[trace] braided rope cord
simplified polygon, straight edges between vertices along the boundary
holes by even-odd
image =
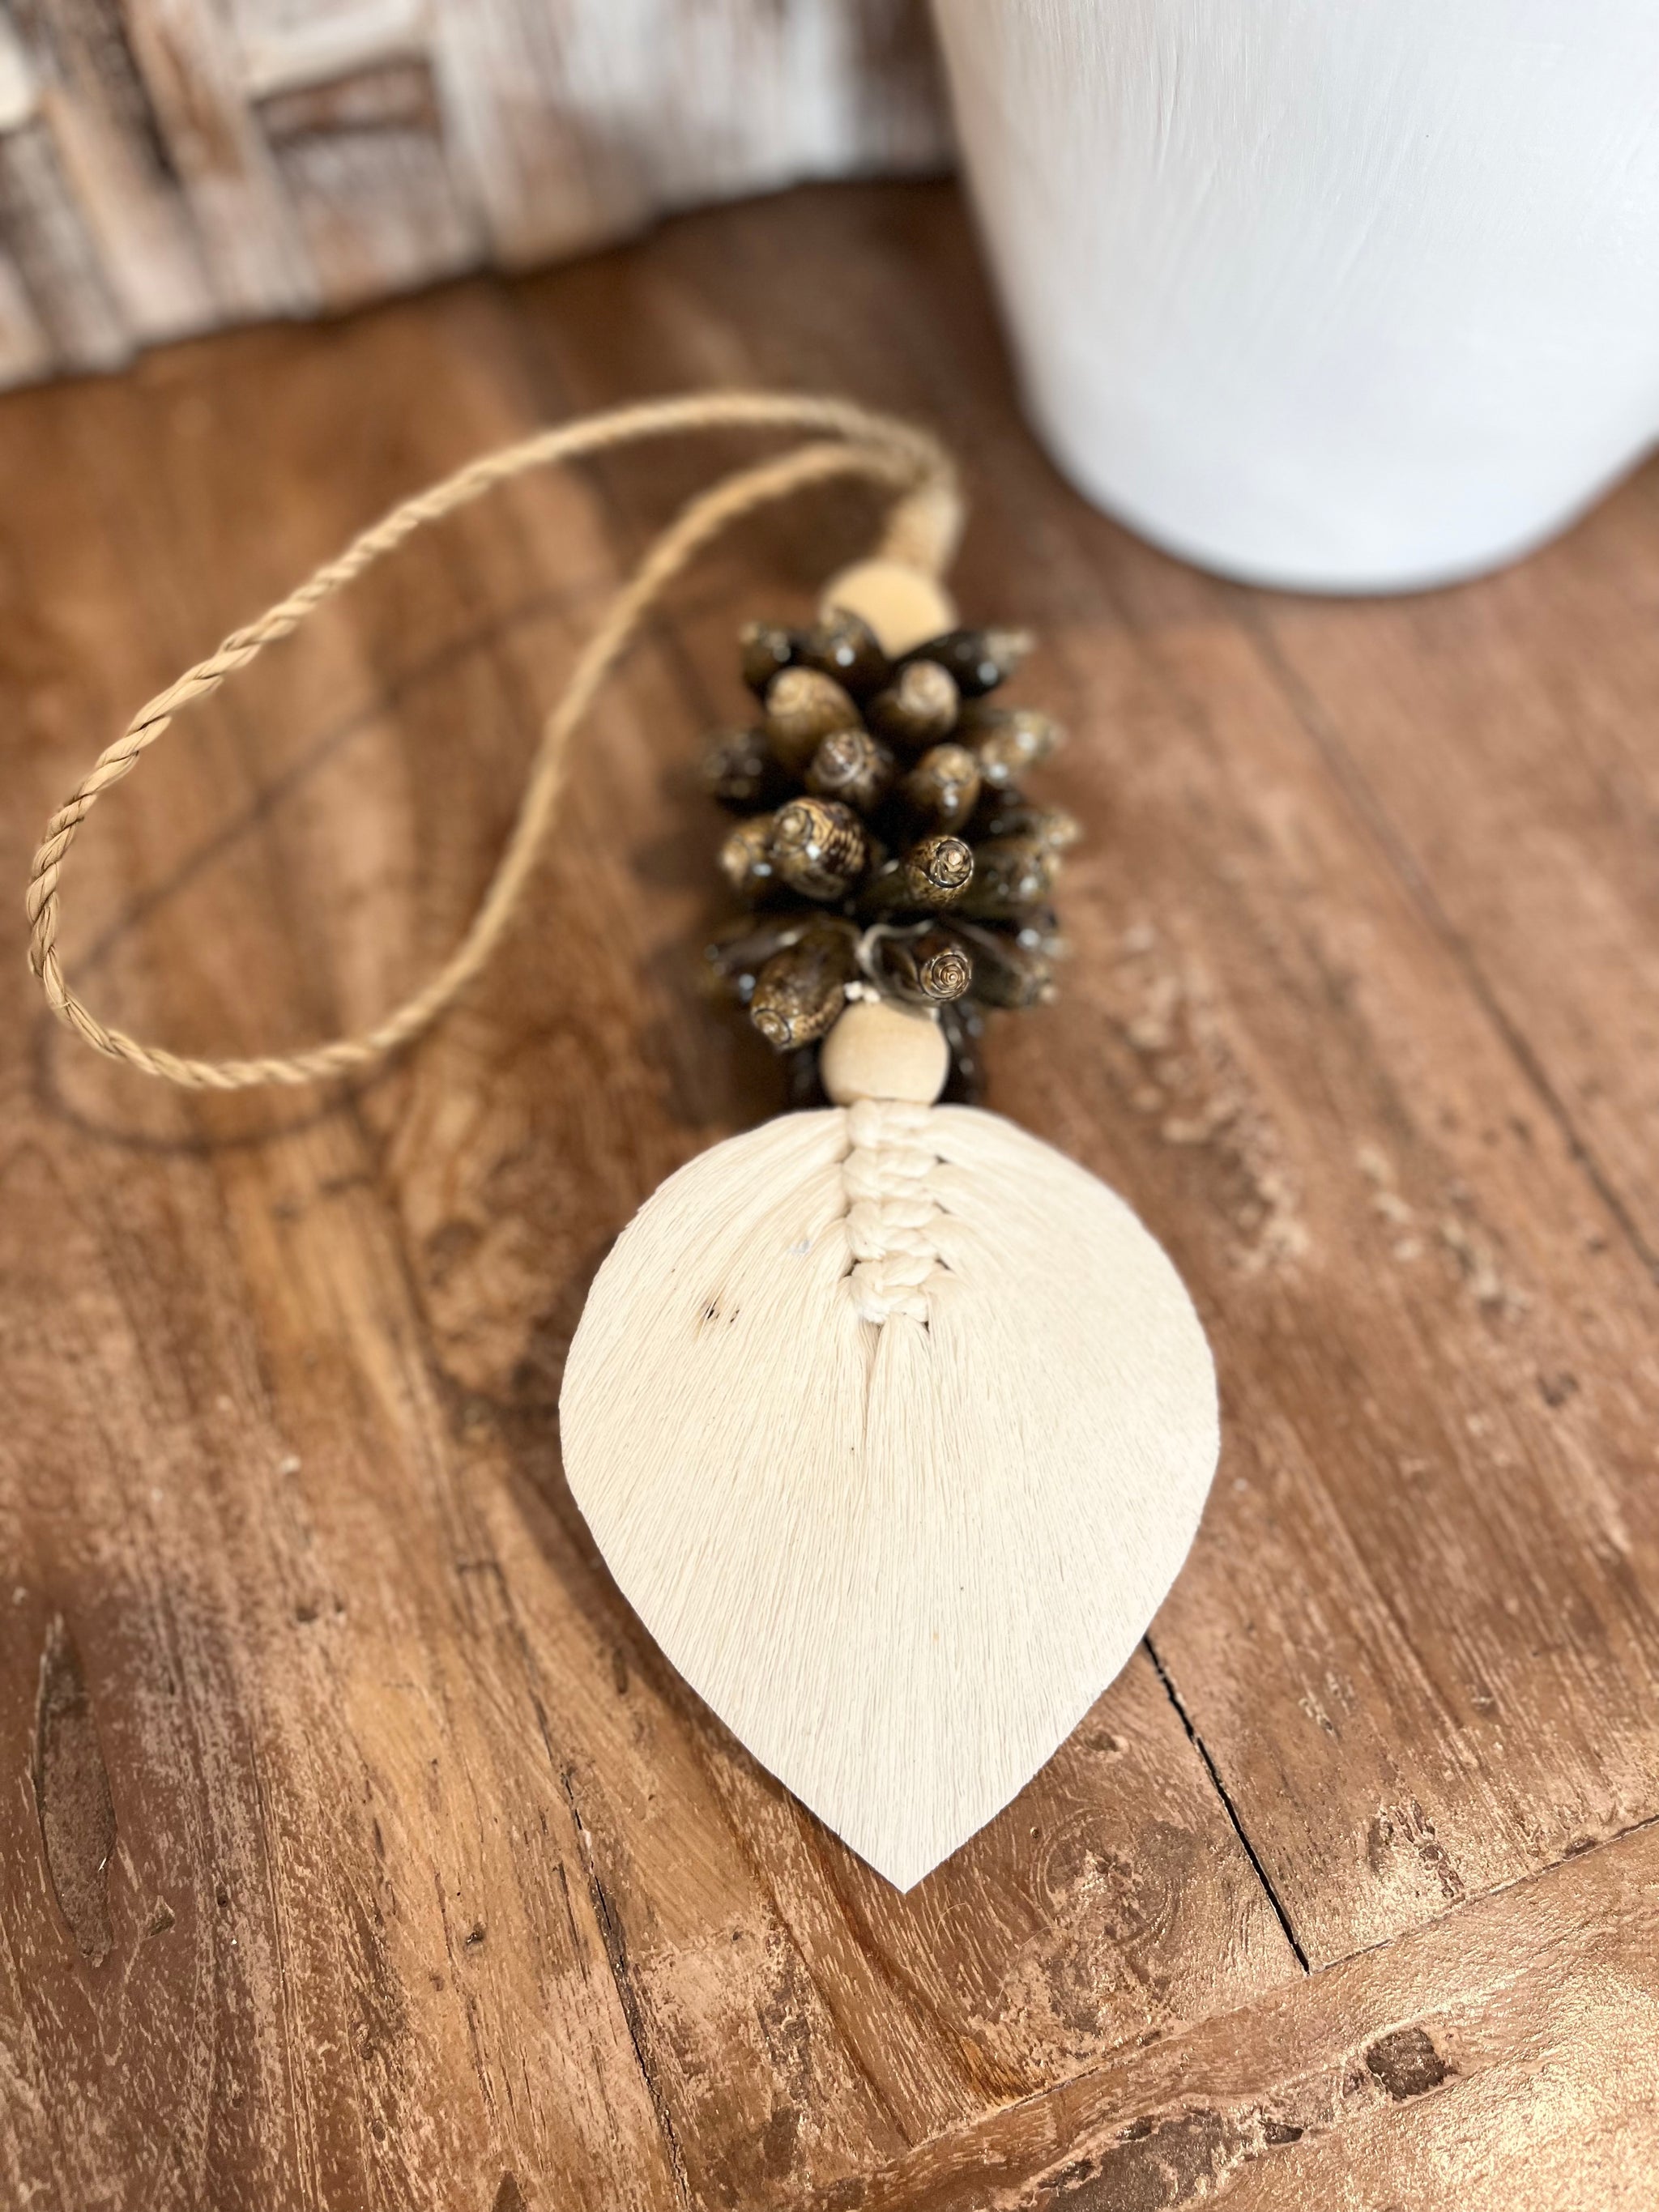
[[[230,1091],[269,1085],[297,1085],[365,1069],[420,1035],[464,992],[487,963],[515,915],[556,811],[574,734],[657,599],[711,538],[755,509],[843,476],[864,476],[896,492],[878,553],[935,574],[953,551],[963,512],[953,465],[942,446],[915,426],[832,398],[735,392],[640,404],[546,430],[480,459],[394,508],[296,589],[143,707],[50,821],[32,866],[26,904],[31,931],[29,963],[52,1010],[94,1050],[184,1088]],[[728,476],[691,501],[659,536],[611,601],[544,725],[515,822],[479,905],[460,942],[431,978],[371,1029],[290,1054],[238,1060],[187,1058],[150,1046],[100,1020],[66,982],[58,951],[64,865],[78,831],[100,796],[127,775],[184,708],[209,696],[273,641],[289,636],[319,605],[422,528],[530,470],[659,436],[731,428],[803,431],[812,441]]]

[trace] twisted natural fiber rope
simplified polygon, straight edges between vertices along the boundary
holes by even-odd
[[[266,1084],[296,1085],[366,1067],[421,1033],[456,999],[487,963],[512,920],[555,813],[571,737],[656,597],[712,537],[753,509],[840,475],[864,475],[900,491],[879,550],[933,574],[948,562],[960,526],[961,503],[951,460],[933,439],[913,426],[834,399],[736,392],[642,404],[544,432],[478,460],[394,509],[292,593],[145,705],[52,819],[33,861],[26,904],[32,931],[29,960],[52,1007],[94,1048],[181,1086],[228,1091]],[[103,1024],[66,984],[57,953],[63,865],[80,826],[104,792],[127,775],[184,707],[210,694],[273,641],[287,636],[319,603],[421,528],[533,467],[666,434],[737,427],[801,429],[828,437],[730,476],[690,502],[659,537],[615,599],[545,723],[515,823],[477,910],[460,943],[432,979],[370,1030],[288,1055],[221,1061],[179,1057]]]

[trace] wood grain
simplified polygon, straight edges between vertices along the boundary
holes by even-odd
[[[313,331],[261,331],[156,352],[124,379],[17,395],[0,410],[0,696],[9,761],[0,866],[18,884],[40,820],[134,705],[408,489],[537,421],[636,393],[730,379],[831,386],[928,416],[969,457],[975,514],[957,580],[963,605],[1042,632],[1024,689],[1073,725],[1050,786],[1091,827],[1067,889],[1065,1000],[993,1035],[991,1103],[1115,1182],[1173,1249],[1217,1345],[1227,1442],[1199,1547],[1140,1656],[1010,1811],[909,1897],[896,1897],[760,1773],[663,1664],[602,1572],[562,1482],[554,1413],[564,1350],[598,1260],[665,1173],[779,1102],[771,1058],[696,991],[716,836],[688,773],[697,732],[735,710],[734,624],[802,608],[865,527],[853,495],[748,531],[690,581],[599,714],[529,920],[468,1005],[380,1082],[318,1098],[177,1098],[90,1060],[43,1021],[18,962],[1,970],[0,1687],[0,2195],[46,2205],[573,2205],[1161,2203],[1613,2204],[1648,2201],[1659,2175],[1639,2063],[1653,2039],[1656,1292],[1642,1232],[1643,1027],[1654,1020],[1635,831],[1609,805],[1572,807],[1534,726],[1473,698],[1467,662],[1494,669],[1504,698],[1559,700],[1577,776],[1635,792],[1659,669],[1634,632],[1659,574],[1659,507],[1644,477],[1532,570],[1411,608],[1275,600],[1206,582],[1137,545],[1062,489],[1018,425],[965,227],[949,191],[843,187],[683,222],[648,243],[513,286],[478,282]],[[187,1050],[294,1044],[380,1012],[453,940],[500,846],[542,706],[629,556],[720,457],[677,452],[512,491],[421,541],[187,723],[97,817],[70,868],[68,958],[104,1011]],[[1544,905],[1596,921],[1528,939],[1523,866]]]

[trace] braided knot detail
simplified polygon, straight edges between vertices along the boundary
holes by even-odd
[[[929,1316],[925,1286],[940,1263],[933,1233],[939,1210],[927,1186],[938,1157],[926,1139],[931,1109],[909,1103],[860,1100],[847,1112],[851,1148],[843,1165],[849,1244],[854,1265],[848,1280],[860,1318],[879,1324],[897,1313],[925,1323]]]

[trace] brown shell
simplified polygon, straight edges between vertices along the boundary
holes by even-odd
[[[909,658],[912,662],[929,661],[944,668],[952,678],[963,698],[975,698],[998,687],[1030,653],[1035,641],[1031,633],[1024,629],[959,629],[919,646]]]
[[[704,957],[711,982],[745,1005],[750,1001],[760,971],[774,955],[796,942],[815,922],[817,916],[811,912],[797,909],[763,915],[745,913],[723,926],[705,947]]]
[[[981,791],[981,775],[975,753],[959,743],[948,741],[935,744],[925,751],[900,786],[900,795],[911,813],[936,830],[953,832],[962,830],[974,812]]]
[[[1051,717],[1038,710],[975,708],[963,719],[963,738],[976,753],[986,784],[998,790],[1017,786],[1030,769],[1048,757],[1062,739],[1060,727]]]
[[[864,872],[868,852],[865,834],[856,814],[842,802],[810,796],[789,801],[773,817],[769,847],[772,863],[782,881],[804,896],[823,902],[845,896]]]
[[[1038,931],[1016,933],[982,927],[963,919],[952,921],[952,928],[973,959],[973,994],[983,1003],[1003,1008],[1019,1009],[1049,1001],[1054,995],[1053,953]]]
[[[974,878],[975,852],[962,838],[939,833],[922,839],[878,871],[865,890],[866,904],[874,912],[913,909],[925,912],[940,909],[958,901]]]
[[[862,697],[888,684],[892,674],[891,665],[867,623],[849,610],[833,608],[800,641],[798,657],[801,664],[830,676],[856,696]]]
[[[881,981],[902,998],[932,1005],[949,1003],[965,994],[974,981],[975,963],[966,947],[954,932],[937,924],[920,930],[876,931],[872,959]]]
[[[775,1050],[784,1051],[813,1042],[827,1031],[846,1004],[845,987],[856,973],[855,936],[850,926],[824,919],[811,922],[793,945],[777,952],[761,969],[750,1004],[750,1019]]]
[[[994,705],[988,696],[1017,665],[1031,641],[1023,631],[957,629],[890,660],[865,620],[833,607],[807,629],[750,623],[742,635],[744,678],[763,700],[761,726],[721,732],[707,746],[702,780],[714,798],[744,814],[721,847],[720,869],[747,908],[706,948],[709,983],[744,1005],[799,1083],[810,1088],[818,1042],[841,1011],[855,975],[896,1000],[933,1007],[951,1047],[949,1098],[974,1096],[984,1008],[1030,1006],[1048,999],[1060,943],[1046,902],[1062,854],[1080,833],[1071,814],[1028,800],[1024,780],[1060,741],[1060,731],[1046,714]]]
[[[763,698],[773,678],[796,660],[799,641],[796,634],[780,626],[753,621],[744,627],[739,635],[740,665],[744,681]]]
[[[808,791],[817,796],[838,799],[866,813],[879,801],[890,785],[896,768],[891,750],[861,727],[854,726],[832,732],[820,740],[805,774]]]
[[[718,732],[707,743],[702,764],[703,781],[711,796],[727,806],[750,809],[763,805],[782,779],[763,731],[751,727]]]
[[[792,666],[773,678],[766,692],[765,733],[781,767],[797,778],[805,771],[820,739],[832,732],[860,725],[860,717],[852,697],[836,680],[817,669]]]
[[[1061,854],[1073,847],[1083,836],[1082,826],[1075,816],[1066,809],[1035,807],[1026,803],[1015,793],[988,793],[990,803],[981,807],[972,825],[975,836],[998,839],[1012,836],[1028,838],[1054,854]]]
[[[988,840],[974,849],[974,878],[960,899],[961,912],[970,919],[988,921],[1012,920],[1048,897],[1058,865],[1054,854],[1030,838],[1009,838]]]
[[[763,814],[736,823],[721,846],[719,858],[721,872],[733,893],[751,905],[758,903],[776,890],[779,879],[771,853],[773,817]]]
[[[957,685],[947,672],[931,661],[915,661],[903,667],[896,683],[870,699],[866,714],[871,727],[890,741],[914,751],[930,745],[948,734],[955,726],[961,702]]]

